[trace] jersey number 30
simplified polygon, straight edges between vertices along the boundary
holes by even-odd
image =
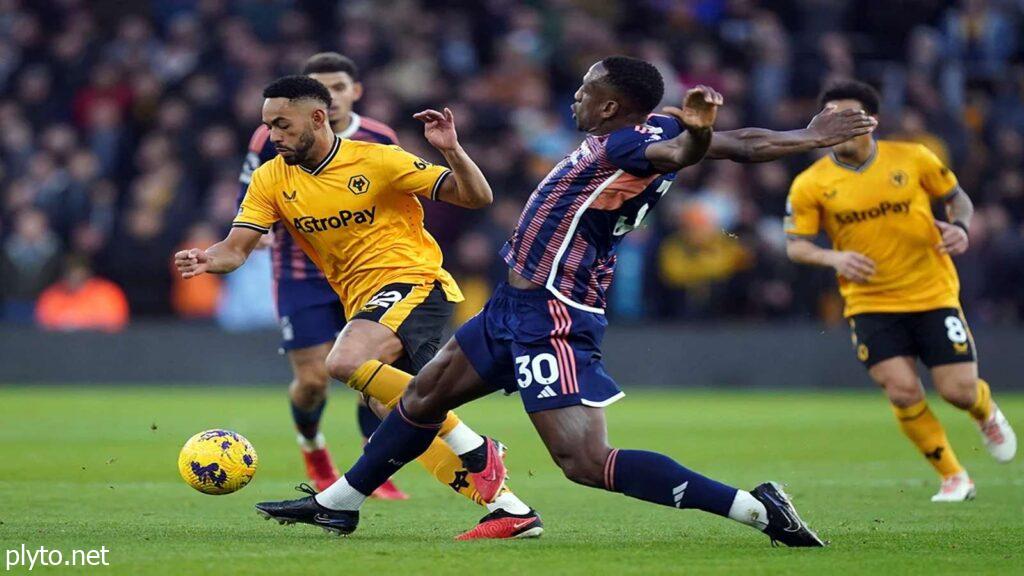
[[[559,377],[558,365],[555,356],[550,353],[542,353],[532,357],[526,355],[515,357],[517,372],[517,382],[520,388],[527,388],[534,382],[543,385],[549,385],[557,381]]]

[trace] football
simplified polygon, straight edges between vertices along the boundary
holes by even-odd
[[[179,471],[185,482],[195,489],[206,494],[217,495],[229,494],[237,491],[244,487],[252,480],[258,466],[258,458],[255,450],[249,441],[238,433],[228,430],[214,429],[201,432],[191,437],[181,449],[178,460]]]

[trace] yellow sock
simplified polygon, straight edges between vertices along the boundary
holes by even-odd
[[[460,459],[440,437],[451,431],[461,420],[450,411],[439,432],[439,437],[435,438],[427,450],[416,460],[436,479],[470,500],[480,505],[484,504]],[[413,376],[376,360],[372,360],[365,363],[357,369],[347,384],[356,391],[376,399],[390,410],[396,406]]]
[[[412,375],[376,360],[370,360],[358,367],[347,383],[349,387],[365,395],[376,399],[386,406],[390,410],[397,404],[409,383],[413,379]],[[451,432],[461,421],[453,412],[449,411],[439,431],[438,436],[444,436]]]
[[[428,450],[418,458],[418,462],[432,475],[440,482],[455,490],[460,494],[475,503],[482,506],[486,504],[481,498],[473,482],[458,456],[439,438],[435,438]],[[512,492],[506,485],[500,493]]]
[[[944,479],[963,470],[948,440],[945,432],[941,424],[935,417],[929,408],[926,401],[922,401],[906,408],[892,406],[894,412],[904,433],[918,448],[925,456],[929,462]]]
[[[979,378],[977,381],[977,396],[976,401],[972,407],[967,410],[973,418],[980,422],[986,422],[991,415],[992,411],[992,404],[990,387],[986,381]]]

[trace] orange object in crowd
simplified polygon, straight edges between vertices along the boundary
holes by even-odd
[[[55,284],[46,289],[38,299],[36,307],[36,320],[41,327],[48,330],[70,331],[79,330],[101,330],[111,332],[119,331],[127,325],[129,318],[129,306],[123,291],[113,282],[92,276],[75,287],[63,281]]]

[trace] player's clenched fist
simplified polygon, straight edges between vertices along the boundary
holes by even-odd
[[[204,250],[195,248],[187,250],[179,251],[174,256],[174,263],[178,271],[184,280],[206,273],[210,259]]]
[[[724,101],[722,95],[709,86],[699,85],[687,91],[684,98],[683,107],[679,108],[670,106],[663,108],[664,112],[676,118],[689,129],[700,129],[711,128],[714,124],[717,114],[718,107],[723,105]]]

